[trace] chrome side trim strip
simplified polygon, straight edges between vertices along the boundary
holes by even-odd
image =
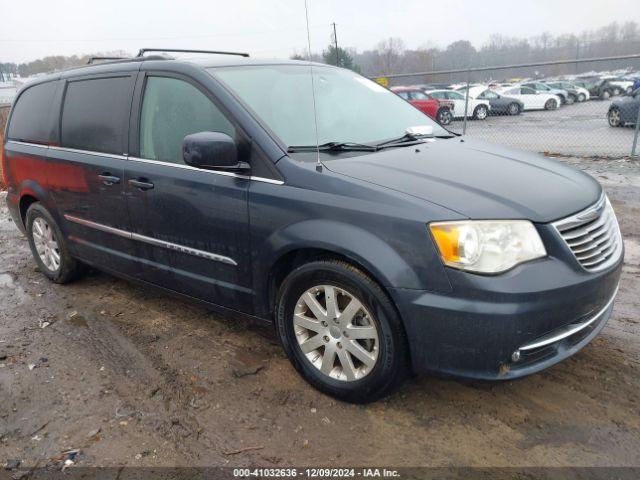
[[[14,140],[9,140],[8,139],[7,144],[12,144],[25,146],[42,148],[43,149],[47,149],[50,147],[47,145],[39,144]]]
[[[143,163],[154,164],[170,167],[209,173],[217,175],[233,177],[256,181],[278,185],[284,185],[283,181],[261,177],[244,175],[236,173],[216,170],[207,170],[194,167],[188,165],[141,158],[131,156],[127,158],[132,161]]]
[[[126,155],[122,155],[114,154],[78,149],[63,147],[53,146],[48,147],[52,150],[73,153],[83,154],[87,155],[98,156],[123,160],[127,160],[128,157]]]
[[[617,294],[619,286],[618,284],[612,296],[603,308],[594,315],[581,323],[570,324],[553,331],[546,335],[538,338],[532,342],[519,347],[520,352],[534,349],[557,342],[574,334],[586,328],[600,318],[611,305]]]
[[[75,223],[126,238],[146,243],[168,249],[223,263],[237,267],[237,262],[231,258],[213,253],[154,238],[112,227],[95,222],[66,214],[65,213],[64,218]]]
[[[6,143],[12,143],[18,145],[36,147],[58,151],[99,156],[124,160],[129,160],[137,162],[162,165],[170,167],[209,173],[217,175],[232,177],[272,184],[277,185],[284,185],[283,181],[263,177],[244,175],[233,172],[201,169],[187,165],[161,161],[146,159],[130,156],[105,153],[57,146],[52,146],[12,140],[10,140]]]

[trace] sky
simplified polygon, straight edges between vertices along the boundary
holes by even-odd
[[[142,47],[209,49],[243,51],[259,57],[288,57],[294,52],[307,53],[307,37],[304,0],[100,0],[0,0],[0,62],[24,62],[54,54],[69,55],[123,50],[134,53]],[[427,45],[443,47],[456,40],[469,40],[478,48],[495,32],[506,36],[531,37],[547,31],[553,34],[574,33],[598,28],[614,21],[640,20],[640,11],[635,0],[520,0],[481,2],[474,0],[439,1],[409,0],[307,0],[312,51],[319,52],[329,43],[333,21],[337,24],[338,45],[362,50],[371,49],[383,38],[401,37],[408,49]]]

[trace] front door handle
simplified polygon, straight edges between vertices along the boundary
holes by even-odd
[[[120,182],[120,178],[111,174],[112,173],[106,172],[99,175],[98,176],[101,180],[103,184],[109,186],[113,185],[121,183]]]
[[[154,184],[143,178],[138,178],[140,179],[131,179],[127,182],[131,185],[141,190],[149,190],[154,188]]]

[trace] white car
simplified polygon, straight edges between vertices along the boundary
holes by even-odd
[[[501,94],[520,100],[524,105],[524,110],[554,110],[559,108],[561,104],[561,98],[554,94],[538,92],[532,88],[523,86],[512,86],[498,90]]]
[[[447,99],[454,102],[454,118],[461,118],[465,116],[465,93],[452,90],[429,90],[424,92],[433,98],[440,99]],[[491,108],[489,101],[476,99],[470,96],[467,107],[467,117],[482,120],[486,119]]]

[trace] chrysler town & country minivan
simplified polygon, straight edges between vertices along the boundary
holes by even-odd
[[[64,283],[76,278],[86,265],[207,304],[222,312],[237,313],[272,322],[291,363],[310,384],[336,397],[355,402],[372,401],[393,391],[409,373],[434,373],[481,379],[512,379],[540,371],[579,351],[602,330],[613,308],[623,260],[623,244],[614,211],[601,186],[588,175],[540,155],[513,150],[449,132],[387,89],[350,71],[325,65],[294,61],[261,61],[241,55],[216,55],[189,60],[143,55],[136,58],[91,65],[46,76],[24,87],[12,107],[2,150],[7,202],[16,225],[25,232],[39,270],[53,282]]]

